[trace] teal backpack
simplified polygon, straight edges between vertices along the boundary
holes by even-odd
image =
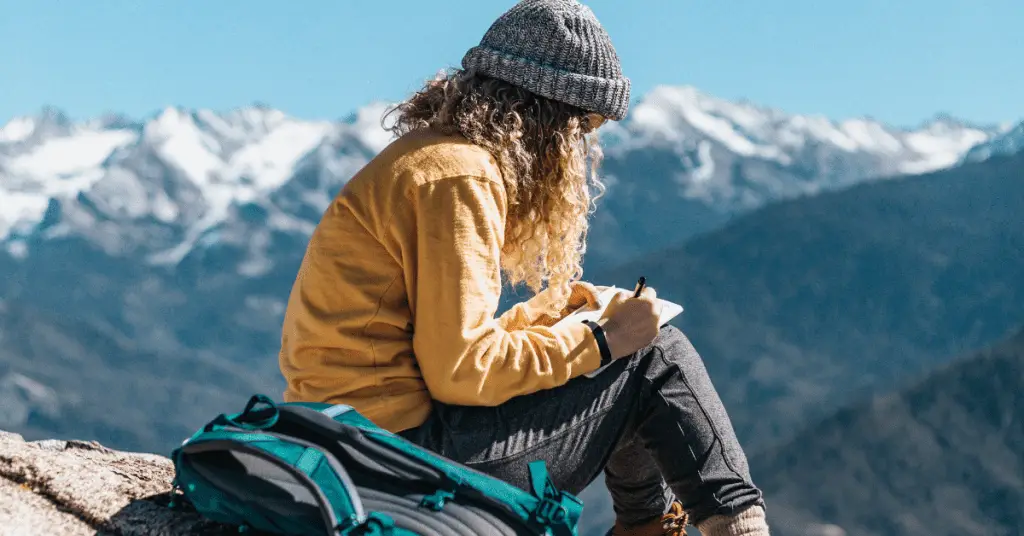
[[[272,534],[348,536],[534,535],[575,536],[582,503],[574,495],[557,490],[548,477],[543,460],[528,464],[533,488],[531,493],[430,452],[374,425],[349,406],[308,403],[275,403],[263,395],[253,396],[241,413],[219,415],[172,453],[176,472],[174,497],[184,498],[202,517],[239,528]]]

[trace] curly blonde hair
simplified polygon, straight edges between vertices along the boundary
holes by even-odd
[[[397,136],[421,129],[431,129],[447,135],[458,134],[493,153],[501,171],[508,198],[507,218],[501,264],[507,282],[513,285],[526,284],[535,294],[547,285],[550,296],[548,313],[562,310],[568,300],[572,282],[581,278],[589,216],[604,188],[596,174],[602,155],[595,133],[594,115],[574,106],[542,97],[503,81],[464,70],[453,70],[430,81],[409,99],[390,110],[384,120],[394,115],[394,123],[385,127]]]

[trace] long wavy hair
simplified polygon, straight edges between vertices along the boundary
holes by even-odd
[[[549,313],[561,310],[569,299],[571,283],[581,277],[589,217],[604,188],[596,174],[602,155],[595,133],[597,116],[574,106],[542,97],[500,80],[463,70],[454,70],[440,74],[407,100],[393,108],[385,116],[385,127],[397,136],[421,129],[430,129],[448,135],[459,135],[486,149],[495,157],[501,172],[508,198],[507,217],[501,263],[506,282],[513,285],[525,284],[535,293],[547,286],[550,294]]]

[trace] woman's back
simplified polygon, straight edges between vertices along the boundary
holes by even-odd
[[[285,399],[349,404],[387,429],[405,429],[419,424],[428,416],[430,397],[413,356],[413,328],[415,313],[416,284],[452,284],[451,274],[436,273],[434,277],[416,278],[419,269],[432,270],[417,263],[420,248],[431,247],[430,241],[442,241],[448,249],[451,236],[421,236],[417,218],[430,218],[430,207],[416,207],[414,191],[439,180],[493,181],[495,188],[501,188],[500,174],[490,153],[464,139],[424,131],[407,134],[389,146],[350,180],[326,211],[311,239],[290,297],[283,330],[280,365],[288,384]]]

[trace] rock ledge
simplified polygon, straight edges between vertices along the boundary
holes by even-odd
[[[24,536],[44,534],[122,536],[219,535],[227,533],[222,527],[205,521],[194,513],[167,508],[167,502],[174,471],[169,459],[156,455],[114,451],[94,442],[51,440],[27,442],[19,435],[0,431],[0,536]]]

